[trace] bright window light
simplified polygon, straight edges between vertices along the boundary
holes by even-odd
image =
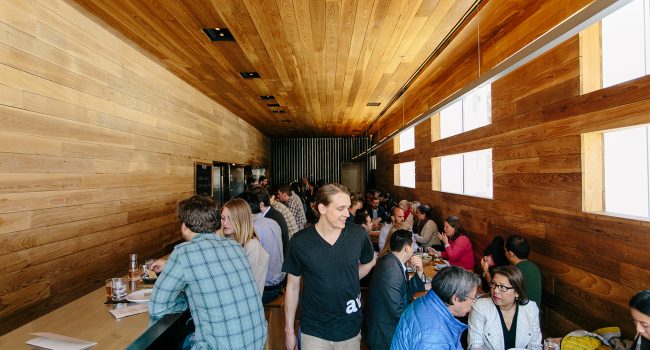
[[[440,157],[440,190],[444,192],[463,194],[477,197],[492,198],[493,194],[492,148],[483,150]]]
[[[648,74],[650,65],[650,49],[648,42],[650,35],[650,19],[648,0],[635,0],[602,19],[602,63],[603,87],[608,87]]]
[[[440,137],[441,139],[465,132],[487,125],[491,123],[491,85],[487,85],[476,88],[465,95],[460,99],[440,111]]]
[[[462,116],[463,108],[462,100],[458,100],[444,109],[440,111],[440,139],[444,138],[459,134],[463,132],[463,120]]]
[[[415,148],[414,130],[414,126],[406,129],[399,134],[399,152],[402,152]]]
[[[472,130],[489,124],[491,117],[491,88],[490,84],[485,86],[476,88],[466,95],[463,99],[463,130],[466,131]]]
[[[415,160],[410,162],[400,163],[399,166],[399,186],[411,188],[415,188],[416,183],[415,178]]]
[[[457,154],[448,156],[441,157],[441,162],[440,166],[441,172],[441,191],[446,192],[462,194],[463,192],[463,158],[462,154]]]
[[[463,165],[464,177],[464,193],[468,195],[482,197],[492,198],[492,185],[493,181],[492,162],[492,154],[491,149],[476,151],[463,154],[464,161]]]
[[[613,131],[604,133],[604,200],[606,212],[649,218],[649,191],[648,156],[649,152],[648,137],[648,126]]]

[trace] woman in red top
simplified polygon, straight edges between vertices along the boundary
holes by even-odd
[[[445,250],[441,253],[441,257],[448,260],[451,265],[455,265],[471,271],[474,267],[474,255],[471,242],[465,234],[459,219],[458,217],[452,215],[447,217],[444,224],[444,232],[438,234],[439,237],[445,248]]]

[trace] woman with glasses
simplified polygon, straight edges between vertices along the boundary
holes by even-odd
[[[511,266],[495,267],[492,280],[489,284],[491,298],[483,298],[474,303],[469,318],[468,344],[470,349],[501,350],[515,348],[542,349],[542,338],[539,321],[539,310],[535,302],[530,301],[526,298],[522,273],[515,267]]]

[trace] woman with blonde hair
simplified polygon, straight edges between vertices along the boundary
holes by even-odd
[[[257,238],[254,230],[252,213],[249,204],[242,199],[237,198],[229,201],[223,205],[221,212],[221,228],[217,233],[221,235],[237,241],[243,248],[251,267],[251,271],[258,287],[261,296],[264,290],[265,280],[268,268],[269,260],[269,254],[266,252]]]

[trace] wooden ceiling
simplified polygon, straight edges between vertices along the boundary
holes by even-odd
[[[476,0],[159,0],[153,1],[131,0],[74,0],[80,5],[157,58],[172,72],[271,137],[340,136],[362,135],[368,126],[379,114],[472,6]],[[201,28],[224,28],[230,29],[236,41],[226,42],[211,42]],[[259,72],[260,79],[243,79],[239,72]],[[261,100],[260,95],[274,95],[276,100]],[[366,106],[370,102],[380,102],[380,106]],[[268,107],[268,103],[278,103],[281,107]],[[272,113],[281,109],[285,113]]]

